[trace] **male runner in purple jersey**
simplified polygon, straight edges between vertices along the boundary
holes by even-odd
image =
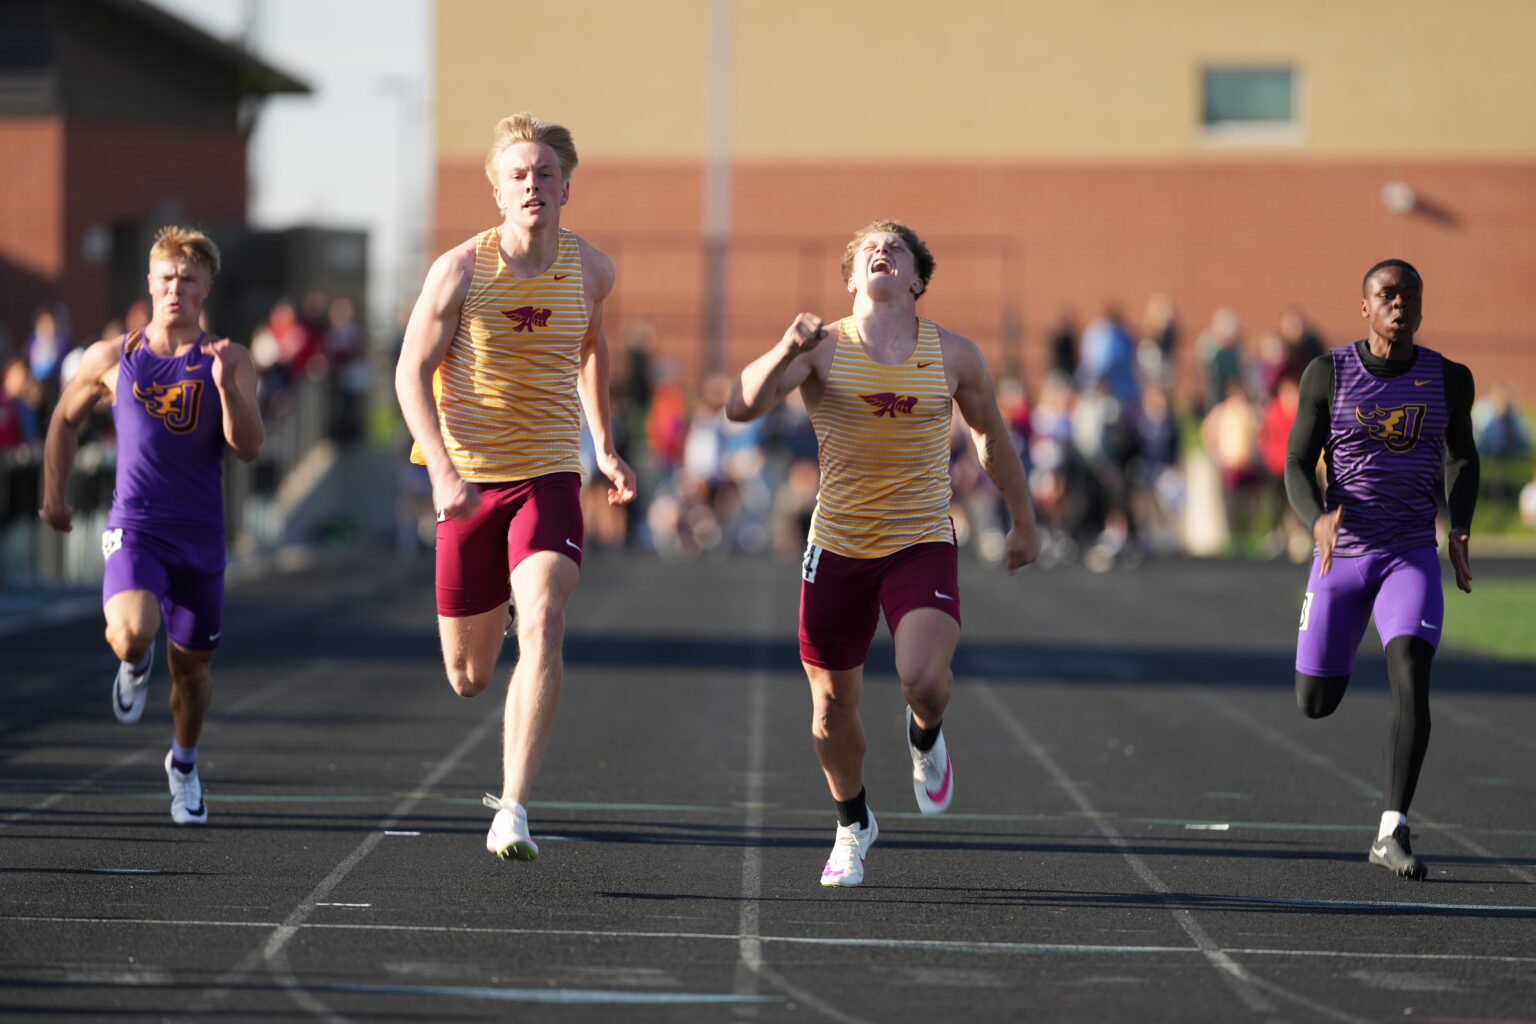
[[[1470,420],[1475,385],[1469,369],[1413,342],[1422,318],[1422,277],[1402,260],[1385,260],[1370,268],[1363,281],[1361,315],[1368,322],[1369,337],[1315,358],[1303,372],[1297,417],[1289,437],[1286,464],[1286,492],[1299,517],[1313,528],[1317,548],[1301,611],[1296,660],[1297,702],[1312,719],[1332,714],[1344,696],[1361,639],[1373,614],[1384,648],[1393,700],[1385,746],[1385,809],[1368,860],[1404,877],[1422,881],[1427,868],[1412,852],[1406,815],[1422,767],[1430,731],[1428,700],[1431,663],[1442,632],[1444,604],[1435,539],[1436,493],[1443,479],[1450,513],[1449,557],[1459,589],[1470,592],[1469,537],[1481,472]],[[1321,495],[1314,470],[1321,453],[1326,459],[1327,493]]]
[[[165,762],[176,824],[205,824],[207,812],[196,767],[197,745],[212,693],[210,669],[222,630],[225,554],[222,465],[226,445],[245,461],[255,460],[264,439],[253,362],[247,351],[225,339],[210,342],[199,326],[201,310],[221,261],[215,244],[200,231],[172,226],[161,229],[150,251],[148,282],[154,315],[144,330],[92,344],[63,392],[50,425],[45,448],[45,492],[40,517],[57,531],[72,530],[72,514],[64,490],[77,450],[79,428],[97,403],[111,400],[118,450],[114,496],[103,538],[106,639],[121,662],[113,686],[113,712],[121,722],[136,722],[144,710],[156,636],[163,617],[167,630],[174,740]]]

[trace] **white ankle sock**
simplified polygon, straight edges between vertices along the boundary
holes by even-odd
[[[1388,838],[1398,827],[1407,825],[1406,815],[1393,811],[1387,811],[1382,814],[1379,828],[1378,839]]]

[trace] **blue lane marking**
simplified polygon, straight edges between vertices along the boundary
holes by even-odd
[[[555,1004],[618,1004],[635,1005],[734,1004],[783,1002],[783,997],[705,993],[640,992],[607,990],[499,988],[489,987],[384,985],[374,984],[334,984],[313,986],[310,990],[368,994],[413,995],[432,995],[460,998]]]

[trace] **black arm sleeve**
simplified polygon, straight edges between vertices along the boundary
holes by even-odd
[[[1290,503],[1303,525],[1310,531],[1323,512],[1323,496],[1316,480],[1316,465],[1325,445],[1330,427],[1330,407],[1334,381],[1332,356],[1326,354],[1311,360],[1300,380],[1297,413],[1288,438],[1285,463],[1285,488]]]
[[[1445,389],[1448,419],[1445,435],[1446,456],[1445,483],[1451,530],[1455,532],[1470,531],[1480,483],[1480,461],[1474,438],[1471,415],[1475,394],[1474,378],[1466,366],[1446,360],[1444,366]]]

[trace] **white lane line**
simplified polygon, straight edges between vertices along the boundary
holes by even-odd
[[[992,711],[997,720],[1058,783],[1077,807],[1089,817],[1108,841],[1117,848],[1132,869],[1153,892],[1160,896],[1171,897],[1171,891],[1078,786],[985,681],[969,684]],[[1263,992],[1286,999],[1321,1015],[1352,1024],[1368,1024],[1364,1019],[1351,1016],[1260,978],[1245,969],[1213,940],[1188,909],[1170,905],[1172,916],[1250,1012],[1272,1015],[1278,1012],[1275,1004],[1265,997]]]
[[[759,973],[762,967],[762,951],[759,937],[762,876],[763,781],[766,762],[767,670],[761,663],[761,643],[754,646],[754,666],[748,681],[747,750],[744,838],[741,873],[741,903],[738,921],[738,967],[735,973],[735,995],[754,996],[759,993]]]
[[[979,954],[1026,956],[1054,954],[1102,956],[1177,955],[1181,956],[1204,955],[1197,946],[982,942],[874,938],[759,935],[759,941],[765,945],[914,950],[964,955]],[[603,940],[688,941],[741,944],[738,934],[698,932],[527,928],[304,922],[297,930],[308,932],[334,931],[481,936],[522,936],[556,938],[587,938]],[[1229,954],[1280,957],[1348,959],[1386,959],[1433,962],[1501,963],[1536,966],[1536,956],[1496,955],[1490,954],[1320,949],[1225,947],[1222,951]],[[7,916],[6,923],[189,928],[272,929],[280,926],[279,922],[41,916]]]
[[[284,947],[305,923],[319,902],[338,886],[345,878],[384,838],[383,831],[400,823],[467,754],[501,724],[501,716],[488,716],[443,760],[436,765],[411,792],[392,809],[377,831],[371,833],[321,881],[284,921],[276,925],[265,943],[248,954],[229,971],[219,977],[183,1015],[196,1018],[207,1015],[228,997],[231,991],[265,962],[277,983],[296,1005],[325,1020],[335,1022],[345,1020],[334,1013],[317,998],[303,989],[289,966]]]
[[[295,1004],[312,1015],[333,1024],[344,1024],[347,1020],[300,984],[288,961],[286,946],[306,922],[316,904],[333,890],[383,840],[385,832],[400,824],[417,805],[431,796],[431,790],[491,732],[502,725],[502,716],[489,716],[423,778],[396,806],[380,824],[379,830],[366,837],[306,898],[273,933],[262,947],[246,957],[231,973],[219,979],[218,1001],[222,1001],[232,987],[242,981],[263,961],[277,984]],[[600,605],[599,620],[616,604],[616,595],[610,590]]]
[[[0,821],[0,829],[4,828],[55,806],[67,799],[90,789],[105,779],[119,772],[142,762],[153,760],[160,747],[141,749],[126,754],[90,775],[71,784],[63,790],[59,790],[23,809],[12,813]]]
[[[53,807],[70,798],[91,789],[104,780],[145,761],[156,762],[163,758],[166,747],[162,740],[151,745],[128,753],[93,773],[0,820],[1,829]],[[328,659],[312,661],[298,671],[247,696],[230,707],[220,718],[221,722],[236,719],[270,699],[299,684],[310,682],[312,676],[329,674],[334,670],[335,661]]]
[[[763,960],[760,916],[762,881],[762,835],[763,831],[769,685],[768,640],[758,637],[753,649],[753,668],[748,681],[748,751],[745,832],[742,871],[742,900],[738,923],[738,961],[734,992],[745,1001],[732,1012],[739,1019],[757,1019],[757,999],[746,1001],[759,995],[759,981],[766,981],[804,1007],[840,1024],[871,1024],[846,1013],[767,966]],[[751,621],[762,624],[772,621],[771,586],[753,587],[757,599]]]
[[[367,994],[396,995],[430,995],[450,998],[561,1005],[603,1005],[648,1006],[778,1003],[783,1001],[779,996],[745,996],[709,993],[663,992],[641,992],[623,990],[499,988],[487,986],[411,985],[393,984],[335,984],[317,985],[322,991]]]
[[[1228,699],[1206,690],[1191,690],[1191,694],[1217,711],[1301,760],[1314,765],[1335,777],[1371,800],[1379,800],[1382,792],[1380,787],[1366,781],[1339,767],[1329,758],[1309,748],[1260,719]],[[1437,816],[1419,806],[1414,815],[1418,827],[1439,832],[1474,854],[1496,865],[1517,879],[1528,884],[1536,885],[1536,875],[1516,865],[1485,847],[1453,825],[1436,820]]]
[[[1443,696],[1436,701],[1434,715],[1445,717],[1466,728],[1480,730],[1511,743],[1530,749],[1536,749],[1536,737],[1515,732],[1494,721],[1489,720],[1475,713],[1462,709],[1455,700],[1447,700]]]

